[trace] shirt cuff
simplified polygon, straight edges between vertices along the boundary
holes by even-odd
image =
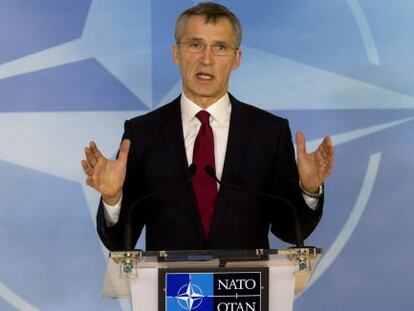
[[[318,192],[319,193],[311,194],[307,193],[303,188],[301,182],[299,182],[299,185],[301,189],[302,193],[302,195],[305,201],[309,208],[315,211],[317,209],[320,197],[322,197],[323,193],[324,193],[324,189],[323,185],[320,186]]]
[[[115,205],[111,205],[107,204],[102,200],[102,201],[104,208],[104,215],[106,222],[107,226],[109,227],[113,226],[118,222],[121,208],[122,198],[122,193],[120,199]]]
[[[318,207],[319,199],[317,198],[312,197],[305,195],[307,194],[302,193],[302,195],[305,201],[309,208],[315,211],[316,211],[317,207]]]

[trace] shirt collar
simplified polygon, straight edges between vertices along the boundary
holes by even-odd
[[[231,109],[231,104],[228,93],[227,93],[214,103],[205,109],[206,111],[210,113],[211,117],[221,125],[229,121]],[[182,92],[180,101],[181,107],[182,119],[184,123],[188,123],[192,121],[196,114],[203,109],[192,101]]]

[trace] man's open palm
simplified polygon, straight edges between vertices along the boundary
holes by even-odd
[[[110,160],[104,157],[94,142],[90,142],[89,146],[85,148],[85,159],[81,161],[82,168],[87,176],[86,180],[86,184],[100,192],[103,198],[109,198],[120,197],[120,195],[124,181],[125,181],[127,160],[130,147],[130,140],[124,139],[121,144],[117,160]]]
[[[314,152],[307,153],[306,148],[306,142],[304,134],[300,131],[296,131],[297,157],[297,162],[300,180],[302,184],[303,189],[309,192],[316,192],[317,190],[322,184],[327,176],[329,176],[333,168],[334,162],[334,147],[331,138],[327,135],[322,142]]]

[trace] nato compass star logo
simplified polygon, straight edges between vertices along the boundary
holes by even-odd
[[[198,310],[202,311],[213,310],[214,293],[213,284],[214,277],[212,273],[193,273],[171,272],[167,272],[165,275],[165,292],[160,292],[161,297],[165,295],[164,302],[166,311]]]
[[[177,293],[177,296],[176,296],[178,303],[183,309],[188,310],[194,310],[198,308],[201,304],[203,300],[203,293],[200,287],[194,284],[191,281],[187,284],[182,286]]]

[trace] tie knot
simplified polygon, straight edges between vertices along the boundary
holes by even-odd
[[[210,114],[206,111],[204,110],[199,111],[196,115],[196,116],[200,121],[203,125],[205,125],[209,124],[209,118]]]

